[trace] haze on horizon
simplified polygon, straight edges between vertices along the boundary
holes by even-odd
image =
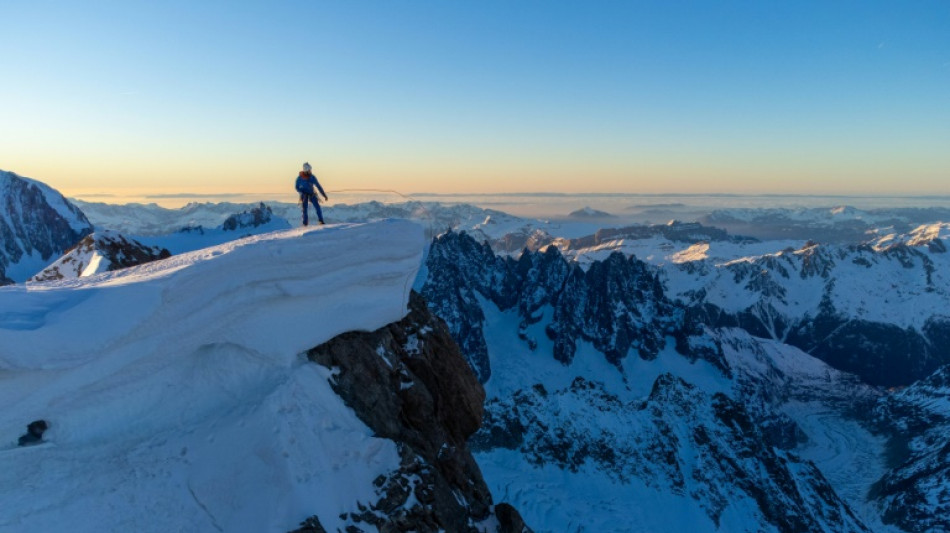
[[[0,168],[49,183],[67,194],[282,193],[304,160],[309,160],[328,189],[369,188],[449,193],[557,192],[871,194],[946,194],[950,163],[950,5],[945,2],[648,2],[319,2],[170,2],[154,3],[49,1],[12,4],[3,8],[0,102]]]

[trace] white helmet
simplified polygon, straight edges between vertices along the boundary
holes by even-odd
[[[303,164],[303,170],[306,172],[310,172],[312,168],[308,161]]]

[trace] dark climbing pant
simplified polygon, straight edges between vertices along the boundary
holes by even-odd
[[[302,218],[303,225],[308,225],[308,202],[312,202],[318,216],[318,220],[322,223],[324,222],[321,209],[316,194],[301,194]]]

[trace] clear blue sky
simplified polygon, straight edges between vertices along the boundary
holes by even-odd
[[[43,180],[67,192],[142,188],[154,191],[226,192],[283,190],[305,159],[332,187],[377,187],[418,192],[605,191],[634,192],[948,193],[950,180],[950,1],[897,2],[682,2],[400,1],[374,2],[270,1],[266,2],[120,1],[5,2],[0,9],[0,168]]]

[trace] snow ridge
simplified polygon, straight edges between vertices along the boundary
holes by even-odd
[[[302,352],[346,331],[375,329],[402,318],[424,246],[422,227],[407,221],[386,220],[373,223],[304,228],[256,236],[122,270],[82,278],[0,288],[0,419],[3,435],[14,436],[33,418],[51,421],[46,437],[55,446],[0,452],[0,466],[6,474],[0,482],[0,530],[54,530],[67,523],[74,531],[148,530],[288,531],[313,514],[328,518],[324,525],[333,530],[341,513],[358,512],[357,501],[374,501],[373,479],[399,468],[399,454],[393,442],[375,437],[330,388],[331,371],[303,361]]]

